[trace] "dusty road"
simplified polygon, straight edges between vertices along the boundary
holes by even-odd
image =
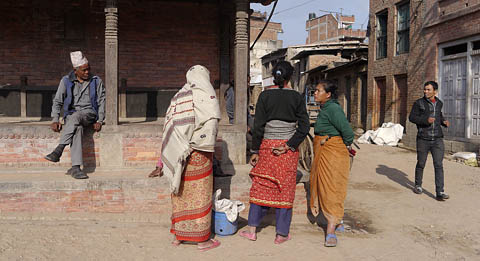
[[[157,222],[112,221],[93,214],[77,221],[73,216],[51,217],[46,216],[46,220],[33,220],[21,214],[0,215],[0,260],[215,260],[403,260],[480,260],[480,172],[480,168],[468,167],[455,162],[444,161],[446,191],[452,197],[448,201],[438,202],[433,198],[434,186],[433,167],[430,157],[424,174],[424,194],[416,195],[411,191],[414,175],[415,153],[398,148],[363,145],[354,163],[347,197],[345,222],[351,228],[339,236],[339,245],[335,248],[324,248],[324,231],[311,223],[305,215],[295,215],[291,230],[293,239],[281,245],[273,245],[274,227],[268,224],[259,234],[256,242],[247,241],[237,235],[226,237],[217,237],[222,243],[221,247],[204,253],[198,252],[194,245],[171,246],[170,241],[168,216],[160,216]],[[242,213],[242,218],[246,217],[247,213]],[[243,218],[241,224],[246,224]]]

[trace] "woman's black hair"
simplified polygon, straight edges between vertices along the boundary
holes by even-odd
[[[281,61],[274,66],[272,73],[274,78],[273,82],[281,88],[283,88],[285,83],[289,81],[290,81],[294,69],[290,63],[286,61]]]
[[[326,93],[331,93],[331,98],[336,99],[338,98],[337,90],[338,88],[336,84],[333,81],[325,79],[323,79],[319,81],[317,85],[321,84],[323,87]]]

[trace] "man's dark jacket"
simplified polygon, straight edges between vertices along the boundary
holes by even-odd
[[[412,123],[416,124],[418,130],[417,137],[426,140],[434,140],[438,138],[443,138],[442,125],[445,126],[443,123],[445,120],[442,113],[443,102],[435,96],[436,102],[434,103],[423,97],[415,101],[412,108],[409,119]],[[429,117],[434,117],[435,119],[434,123],[429,123],[428,120]]]

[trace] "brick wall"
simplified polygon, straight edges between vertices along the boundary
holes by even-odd
[[[283,24],[270,21],[267,27],[263,33],[259,40],[278,40],[278,33],[282,32],[282,25]],[[250,41],[254,41],[260,32],[264,27],[265,25],[265,21],[251,19],[250,22]]]
[[[212,82],[219,79],[219,10],[217,4],[185,2],[143,1],[139,4],[121,1],[119,7],[119,76],[128,80],[128,85],[134,87],[153,87],[180,88],[185,81],[185,74],[189,67],[196,64],[203,64],[210,70]],[[105,26],[104,1],[73,1],[51,0],[47,5],[40,1],[0,1],[0,20],[3,28],[0,33],[0,85],[9,84],[18,85],[22,75],[28,76],[28,84],[34,86],[57,86],[61,76],[72,70],[68,52],[75,50],[83,50],[95,73],[104,79],[104,30]],[[73,10],[81,10],[81,17],[85,17],[85,23],[69,23],[67,17],[79,12]]]
[[[439,8],[440,14],[441,16],[446,15],[460,11],[464,9],[466,9],[475,5],[480,4],[480,0],[445,0],[441,1],[438,1]]]
[[[67,167],[71,166],[70,153],[70,146],[66,147],[59,163],[52,163],[44,159],[44,156],[53,151],[58,144],[60,135],[56,133],[45,133],[33,131],[29,133],[23,132],[24,133],[9,134],[4,132],[0,132],[0,168],[16,167],[33,167],[60,166]],[[86,129],[82,140],[83,148],[83,155],[84,165],[88,167],[100,166],[99,155],[99,151],[98,143],[100,138],[98,134],[94,134],[92,129]],[[44,129],[49,129],[45,125]]]
[[[28,182],[9,184],[4,185],[0,197],[0,212],[4,213],[15,212],[51,214],[58,213],[103,213],[126,214],[130,213],[143,214],[150,213],[167,215],[171,213],[171,195],[166,178],[150,179],[139,179],[133,180],[93,180],[62,182],[57,181],[45,182]],[[242,201],[247,205],[246,214],[248,209],[250,182],[243,178],[231,177],[225,178],[215,178],[214,189],[222,188],[222,196]],[[307,201],[304,184],[297,184],[293,210],[295,214],[306,214]]]
[[[162,134],[160,124],[153,126],[125,126],[115,131],[121,135],[121,151],[117,151],[113,152],[108,150],[108,146],[102,149],[102,144],[107,144],[114,141],[106,140],[111,136],[106,135],[104,129],[98,133],[93,131],[92,127],[85,128],[82,142],[84,166],[88,168],[101,167],[102,163],[100,153],[121,153],[123,162],[115,168],[134,167],[153,167],[157,162],[161,154]],[[54,133],[45,125],[25,127],[18,126],[13,128],[0,125],[0,168],[49,167],[56,167],[60,166],[66,168],[71,166],[70,151],[69,145],[66,148],[59,163],[53,163],[44,159],[44,156],[53,151],[57,145],[60,137],[60,133]],[[215,156],[220,162],[223,158],[224,141],[222,138],[222,131],[220,131],[215,147]]]
[[[395,111],[394,90],[395,86],[394,77],[400,75],[408,74],[408,91],[407,108],[410,109],[414,101],[423,95],[423,87],[422,83],[425,77],[424,71],[427,66],[423,54],[425,51],[425,41],[421,29],[423,22],[424,9],[420,3],[412,1],[410,10],[412,19],[410,25],[410,52],[406,54],[396,55],[396,4],[402,1],[392,0],[380,1],[374,0],[370,0],[370,19],[371,31],[369,43],[368,87],[368,105],[367,128],[375,128],[379,126],[378,119],[379,106],[376,101],[378,93],[375,79],[385,78],[386,84],[386,94],[385,115],[385,122],[393,121]],[[382,59],[376,59],[376,13],[384,10],[388,10],[387,43],[387,57]],[[407,134],[410,132],[407,124]]]
[[[404,74],[408,76],[407,109],[409,114],[414,101],[423,96],[423,83],[429,80],[441,81],[438,77],[438,45],[444,43],[480,34],[480,26],[478,22],[480,18],[480,10],[479,1],[452,1],[448,0],[440,1],[429,0],[420,2],[416,1],[410,1],[410,53],[396,55],[395,45],[396,37],[396,4],[403,1],[393,0],[370,0],[370,19],[371,31],[369,43],[369,51],[368,84],[369,88],[368,99],[368,127],[377,127],[375,120],[375,104],[376,90],[375,78],[386,77],[387,95],[386,121],[391,120],[394,112],[392,100],[394,96],[395,76]],[[387,57],[382,59],[376,60],[376,13],[388,9],[387,44],[388,42]],[[407,120],[406,133],[402,141],[408,146],[415,147],[416,126]],[[468,148],[468,144],[463,147]]]

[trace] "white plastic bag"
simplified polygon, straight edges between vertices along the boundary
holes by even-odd
[[[472,158],[476,158],[476,153],[470,152],[456,152],[458,153],[454,153],[453,156],[455,159],[459,159],[468,160]]]
[[[221,194],[221,189],[218,189],[215,194],[213,208],[215,212],[222,212],[226,214],[228,220],[233,223],[237,218],[238,217],[238,213],[245,209],[245,204],[238,200],[223,199],[219,200],[219,198]]]

